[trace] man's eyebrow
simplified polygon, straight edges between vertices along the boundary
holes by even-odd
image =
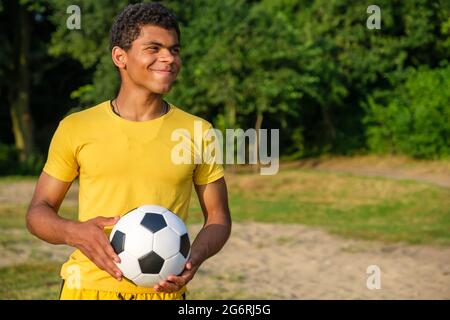
[[[149,41],[144,43],[143,42],[142,46],[154,45],[162,47],[163,47],[165,46],[161,43],[156,41]],[[181,44],[177,43],[173,45],[169,48],[179,48]]]

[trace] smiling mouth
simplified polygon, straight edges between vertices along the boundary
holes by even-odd
[[[170,70],[164,70],[150,69],[151,71],[163,74],[170,74],[173,72]]]

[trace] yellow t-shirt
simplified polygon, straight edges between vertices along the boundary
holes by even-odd
[[[172,141],[173,132],[180,128],[189,143],[182,148],[190,147],[183,152],[191,152],[192,157],[199,154],[200,142],[204,151],[210,141],[204,133],[212,126],[209,122],[185,112],[172,105],[166,114],[156,119],[140,122],[123,119],[114,113],[110,106],[110,102],[106,101],[98,105],[65,117],[59,124],[50,144],[48,158],[43,170],[48,174],[62,181],[71,182],[79,175],[79,220],[84,221],[100,216],[111,217],[125,214],[132,209],[145,204],[155,204],[169,209],[186,222],[193,183],[198,184],[208,184],[220,178],[224,175],[222,166],[215,161],[207,161],[177,164],[173,160],[173,150],[182,140]],[[135,293],[152,293],[154,289],[139,287],[125,279],[119,282],[106,272],[101,270],[84,255],[76,249],[61,269],[61,276],[67,282],[85,289]],[[200,139],[195,139],[194,133],[199,133],[199,124],[201,124]]]

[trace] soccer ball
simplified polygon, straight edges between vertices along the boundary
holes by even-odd
[[[190,254],[190,242],[186,227],[182,220],[168,209],[155,205],[144,205],[132,210],[121,218],[113,228],[110,237],[110,241],[113,248],[120,258],[122,262],[116,264],[122,272],[124,276],[139,286],[150,287],[165,279],[170,275],[178,275],[182,272]]]

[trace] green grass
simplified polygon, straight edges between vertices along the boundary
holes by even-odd
[[[0,204],[0,230],[3,228],[24,228],[26,223],[25,220],[25,216],[28,208],[28,204],[22,204],[18,205],[10,204]],[[65,206],[63,205],[60,210],[60,214],[64,217],[70,219],[76,219],[78,207],[74,206]]]
[[[61,280],[59,276],[59,270],[60,266],[58,263],[47,261],[40,262],[33,262],[16,265],[8,267],[0,268],[0,299],[57,299],[59,295],[59,289],[61,284]]]
[[[393,242],[403,241],[412,244],[450,245],[450,189],[412,181],[402,181],[376,177],[361,177],[345,174],[321,173],[304,170],[283,172],[271,178],[247,175],[231,177],[229,189],[230,195],[230,209],[232,213],[233,221],[252,221],[288,224],[302,224],[324,228],[333,233],[346,237]],[[191,221],[196,222],[202,221],[201,211],[197,199],[192,199]]]
[[[50,257],[49,252],[42,251],[39,246],[42,242],[33,236],[26,230],[25,221],[25,216],[28,204],[25,203],[18,205],[9,204],[5,205],[0,205],[0,249],[4,260],[6,252],[9,256],[19,256],[26,250],[27,258],[24,262],[14,263],[5,267],[0,267],[0,299],[58,299],[61,281],[59,274],[61,264]],[[61,215],[67,218],[76,219],[77,213],[77,208],[70,206],[62,206],[61,211]]]
[[[307,203],[290,198],[267,201],[249,200],[240,195],[235,195],[232,200],[231,207],[235,221],[255,221],[277,223],[299,223],[314,226],[323,227],[334,233],[350,237],[391,241],[405,241],[411,243],[421,243],[450,244],[450,219],[446,208],[440,207],[431,201],[422,201],[412,196],[402,200],[378,203],[373,205],[360,205],[349,208],[341,208],[326,204],[315,204]],[[445,202],[441,197],[440,201]]]
[[[34,182],[36,181],[38,177],[36,176],[2,176],[0,180],[0,184],[14,182]]]

